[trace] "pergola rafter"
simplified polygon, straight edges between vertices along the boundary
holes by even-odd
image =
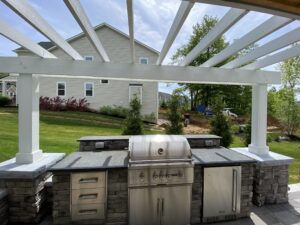
[[[182,1],[180,6],[174,19],[170,29],[163,46],[159,56],[157,60],[157,65],[161,65],[167,54],[174,41],[191,10],[194,5],[194,3],[192,2],[188,2]]]
[[[0,21],[0,34],[1,34],[15,43],[20,45],[36,55],[41,57],[44,58],[56,58],[56,56],[46,50],[37,44],[29,38],[10,26],[6,23],[2,21]]]
[[[241,50],[252,44],[273,32],[293,21],[291,19],[282,17],[274,16],[269,19],[236,41],[228,47],[202,64],[201,66],[206,67],[211,67],[217,65],[217,64],[222,62],[231,56],[237,53]]]
[[[267,84],[280,84],[280,72],[261,71],[259,69],[282,61],[292,57],[300,55],[300,45],[296,45],[269,56],[267,54],[281,49],[300,40],[300,27],[255,49],[251,52],[232,61],[220,68],[216,68],[215,66],[259,40],[300,17],[296,12],[286,13],[266,7],[261,7],[262,3],[257,3],[261,12],[275,12],[273,17],[264,22],[213,57],[198,67],[187,66],[198,56],[248,12],[258,7],[243,0],[236,1],[222,0],[183,0],[172,24],[158,59],[156,65],[140,65],[135,63],[134,19],[133,6],[133,0],[127,0],[127,7],[129,30],[129,38],[131,53],[131,63],[111,63],[88,18],[78,0],[64,0],[69,9],[89,39],[104,62],[92,62],[84,61],[80,54],[51,27],[30,5],[26,0],[1,0],[8,6],[35,28],[75,60],[57,58],[51,53],[45,50],[12,28],[8,28],[6,24],[0,22],[0,33],[41,57],[0,57],[0,72],[19,73],[19,93],[21,93],[19,101],[19,152],[15,160],[20,164],[31,163],[43,156],[39,148],[39,89],[39,76],[79,78],[85,79],[89,78],[102,79],[162,82],[199,83],[243,85],[252,85],[252,137],[249,152],[260,155],[267,155],[269,151],[266,142],[267,114]],[[224,5],[231,7],[229,11],[186,57],[180,65],[167,66],[162,63],[190,12],[195,2],[201,2]],[[247,63],[251,63],[241,68],[237,68]],[[269,4],[272,0],[263,0]]]
[[[285,47],[298,41],[300,41],[300,28],[296,28],[296,29],[289,32],[265,44],[256,48],[248,53],[232,61],[231,61],[220,68],[229,68],[227,69],[237,68],[261,57],[273,52],[277,50]]]
[[[104,62],[109,62],[110,60],[101,42],[98,37],[89,20],[83,9],[79,0],[64,0],[65,3],[75,19],[80,26],[83,31],[88,38],[92,45],[95,49]]]
[[[75,60],[81,60],[83,59],[81,55],[67,42],[66,42],[64,38],[55,31],[42,16],[40,16],[36,10],[25,0],[19,1],[21,0],[2,0],[4,3],[20,16],[30,24],[36,29],[44,35],[61,49]]]
[[[255,70],[281,62],[290,58],[295,57],[300,55],[300,45],[295,45],[297,46],[292,46],[292,47],[274,54],[266,57],[260,60],[258,60],[250,64],[243,67],[241,68],[244,69],[251,70]]]
[[[184,59],[179,65],[184,66],[188,65],[203,52],[212,44],[214,43],[214,41],[224,34],[224,33],[245,15],[249,12],[247,10],[237,9],[231,8],[225,15],[216,25],[196,46],[193,49]]]

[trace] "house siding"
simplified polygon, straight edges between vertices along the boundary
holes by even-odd
[[[142,93],[142,114],[149,114],[154,113],[157,117],[158,107],[158,82],[135,82],[110,80],[108,84],[101,84],[99,79],[90,79],[60,78],[40,77],[40,96],[54,97],[57,96],[57,89],[56,85],[58,81],[66,82],[66,96],[63,98],[68,98],[72,97],[77,98],[85,98],[84,87],[84,82],[94,82],[94,97],[86,97],[86,98],[90,104],[90,107],[94,109],[98,109],[102,106],[112,105],[129,106],[129,84],[142,84],[143,88]],[[112,63],[131,63],[130,53],[131,55],[129,39],[116,31],[104,25],[98,29],[96,31]],[[102,60],[90,43],[86,36],[81,36],[69,42],[72,47],[82,56],[93,56],[93,60],[101,62]],[[136,43],[135,47],[136,57],[136,63],[139,63],[139,58],[144,57],[148,58],[148,64],[155,64],[158,56],[158,54],[150,50],[144,46]],[[72,59],[64,52],[58,48],[54,48],[51,52],[59,58]],[[30,54],[23,51],[18,53],[21,56],[28,56]]]

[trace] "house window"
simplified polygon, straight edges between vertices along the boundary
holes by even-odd
[[[109,80],[102,79],[101,81],[100,79],[100,84],[109,84]]]
[[[92,56],[84,56],[84,59],[87,61],[93,61],[94,57]]]
[[[65,96],[66,94],[66,82],[57,82],[57,96]]]
[[[84,84],[85,88],[85,97],[93,97],[94,95],[93,96],[94,92],[94,84],[90,82],[87,82]]]
[[[129,87],[129,102],[136,96],[142,105],[142,85],[140,84],[130,84]]]
[[[148,58],[144,57],[140,57],[139,59],[139,63],[142,64],[148,64]]]

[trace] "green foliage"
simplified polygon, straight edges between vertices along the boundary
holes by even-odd
[[[275,115],[278,120],[281,124],[282,132],[288,135],[292,135],[293,134],[299,129],[300,125],[300,106],[296,103],[295,99],[295,95],[294,91],[286,87],[284,87],[276,93],[276,98],[275,111]]]
[[[221,145],[225,147],[227,147],[232,143],[233,139],[231,132],[230,126],[230,122],[227,119],[222,113],[218,111],[213,118],[211,122],[211,127],[210,133],[217,135],[222,137],[221,141]]]
[[[200,84],[180,84],[184,90],[188,92],[190,96],[190,110],[196,110],[197,105],[203,104],[206,106],[210,106],[212,103],[212,99],[217,97],[223,100],[227,107],[234,108],[234,111],[238,114],[244,114],[250,111],[251,105],[251,88],[247,86],[237,86],[220,85]],[[218,22],[218,18],[205,15],[201,24],[193,25],[193,32],[187,44],[178,49],[172,58],[173,63],[178,63],[195,47]],[[214,42],[207,50],[198,56],[195,60],[189,64],[193,66],[198,66],[200,65],[215,55],[220,52],[230,44],[225,40],[224,36],[222,36]],[[230,58],[216,66],[220,66],[234,58]],[[246,52],[255,47],[253,44]],[[244,52],[236,54],[235,58],[239,55],[244,54]]]
[[[151,114],[147,114],[142,116],[142,120],[147,122],[154,123],[155,123],[156,119],[155,113],[152,112]]]
[[[166,109],[167,108],[167,104],[165,100],[162,100],[161,104],[160,105],[160,106],[162,109]]]
[[[251,142],[251,122],[250,122],[245,126],[243,140],[245,146],[247,147]]]
[[[127,114],[125,122],[125,126],[123,131],[123,135],[139,135],[143,134],[142,119],[141,112],[141,105],[139,100],[136,95],[131,101],[130,104],[130,108]]]
[[[7,106],[11,104],[11,100],[7,97],[3,96],[0,96],[0,107],[2,107]]]
[[[182,116],[180,110],[180,96],[175,94],[173,94],[168,104],[168,110],[169,108],[167,115],[168,119],[170,122],[170,123],[166,128],[166,133],[169,134],[181,134],[183,133]]]
[[[129,109],[121,106],[113,105],[115,106],[105,106],[101,107],[99,111],[100,113],[101,114],[106,115],[113,116],[121,118],[125,118],[128,113]]]

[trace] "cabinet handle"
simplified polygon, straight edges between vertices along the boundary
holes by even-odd
[[[160,206],[160,199],[158,197],[157,202],[157,216],[159,216]]]
[[[164,216],[164,197],[162,200],[162,216]]]
[[[85,210],[81,210],[80,209],[79,214],[89,215],[96,214],[97,213],[97,209],[89,209]]]
[[[233,182],[232,193],[233,191],[232,196],[232,211],[235,212],[236,212],[237,206],[237,172],[234,168],[233,171]]]
[[[85,183],[97,183],[98,182],[98,178],[96,177],[94,178],[83,178],[79,180],[79,183],[82,183],[80,184]]]
[[[79,199],[84,199],[82,200],[87,199],[96,199],[98,195],[99,194],[83,194],[79,196]]]

